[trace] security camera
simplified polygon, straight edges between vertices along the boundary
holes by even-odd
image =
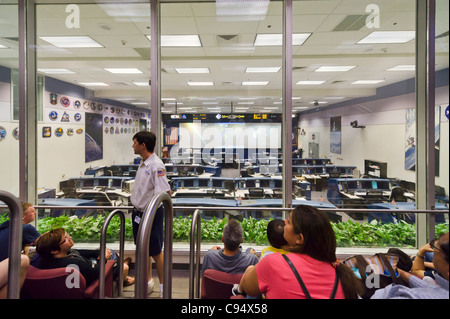
[[[366,127],[364,126],[360,126],[358,125],[358,121],[356,120],[354,121],[353,121],[349,124],[353,127],[351,128],[360,128],[362,129]]]

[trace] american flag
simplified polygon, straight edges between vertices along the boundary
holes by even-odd
[[[166,127],[165,138],[165,144],[168,145],[173,145],[177,143],[178,143],[178,127],[168,127],[167,129]]]

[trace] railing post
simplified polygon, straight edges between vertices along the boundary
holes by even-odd
[[[99,299],[105,299],[105,281],[106,245],[106,241],[107,229],[112,219],[115,215],[119,215],[121,221],[120,226],[120,243],[118,264],[119,268],[119,279],[118,296],[121,297],[123,289],[123,275],[124,253],[125,231],[125,215],[123,211],[119,209],[116,209],[107,216],[103,225],[101,233],[100,246],[100,254],[99,285]]]
[[[200,211],[198,208],[194,213],[192,219],[191,225],[190,240],[189,265],[189,299],[200,298],[200,258],[201,228],[201,224]],[[197,236],[195,237],[195,231],[197,228]],[[195,248],[195,239],[197,244]],[[193,267],[195,263],[195,268]]]
[[[173,215],[173,208],[171,199],[168,193],[162,192],[153,197],[147,206],[140,221],[136,244],[136,255],[135,298],[140,299],[147,299],[148,287],[147,283],[148,277],[148,257],[149,243],[151,230],[156,212],[162,202],[164,206],[165,233],[164,237],[164,285],[163,298],[168,299],[172,297],[172,251]]]
[[[7,298],[10,299],[20,299],[20,279],[21,261],[22,239],[22,211],[20,202],[15,196],[8,192],[4,191],[0,191],[0,201],[4,202],[8,206],[10,213],[10,222],[9,245],[8,283]]]

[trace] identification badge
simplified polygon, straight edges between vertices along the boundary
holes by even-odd
[[[136,224],[140,224],[140,222],[141,218],[139,216],[135,216],[134,221]]]

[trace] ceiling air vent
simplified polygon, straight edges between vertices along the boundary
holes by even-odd
[[[332,31],[357,31],[364,27],[366,24],[366,19],[370,15],[366,14],[364,15],[349,15],[342,20],[341,23],[336,26]]]
[[[238,44],[239,42],[239,35],[235,34],[227,34],[223,35],[217,35],[216,39],[217,41],[217,45],[220,46]]]
[[[292,71],[297,71],[305,69],[307,67],[294,67],[293,66]]]
[[[335,81],[331,82],[331,84],[337,84],[346,83],[346,81]]]

